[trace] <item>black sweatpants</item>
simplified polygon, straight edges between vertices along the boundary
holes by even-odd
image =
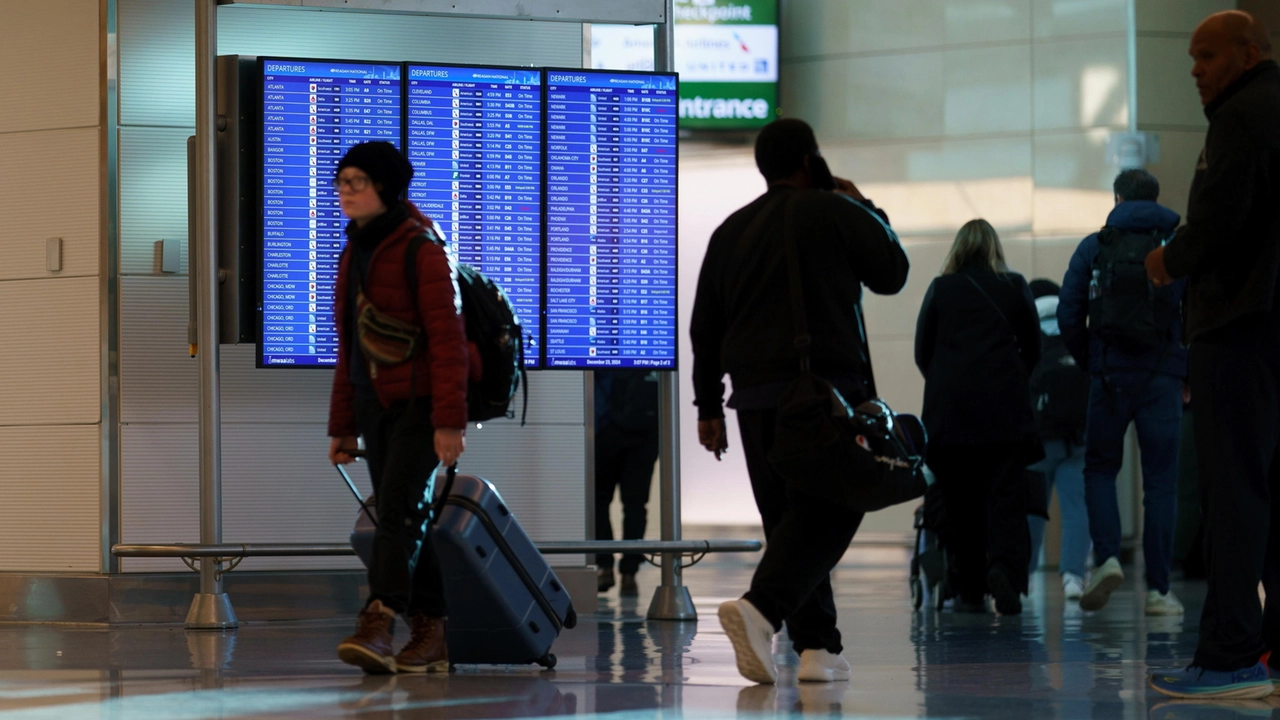
[[[1020,459],[1021,444],[1016,443],[996,443],[968,446],[939,446],[929,448],[927,461],[942,492],[946,520],[941,534],[944,545],[952,554],[956,563],[952,576],[961,600],[971,603],[981,602],[986,593],[986,579],[989,571],[997,566],[1003,570],[1014,588],[1026,593],[1030,558],[1030,538],[1027,520],[1027,482]]]
[[[643,539],[647,522],[647,508],[654,466],[659,453],[659,438],[656,428],[651,431],[623,429],[615,425],[606,425],[597,433],[595,441],[595,511],[597,540],[614,540],[609,508],[616,491],[620,496],[622,507],[622,539]],[[627,554],[619,562],[619,571],[625,575],[636,574],[644,558],[637,554]],[[603,569],[612,569],[614,564],[613,554],[597,554],[597,566]]]
[[[1190,348],[1190,381],[1194,405],[1194,426],[1204,520],[1205,554],[1208,590],[1201,618],[1199,642],[1194,664],[1208,669],[1228,671],[1252,666],[1267,649],[1280,650],[1280,462],[1276,462],[1280,439],[1280,322],[1267,321],[1237,328],[1247,332],[1214,333],[1212,341],[1197,339]],[[1260,580],[1266,589],[1266,608],[1262,608],[1256,591]]]
[[[430,499],[425,494],[438,463],[434,450],[434,429],[430,423],[431,408],[428,400],[420,399],[412,408],[405,401],[384,409],[376,398],[357,396],[355,404],[356,424],[365,442],[367,463],[376,499],[378,524],[374,537],[372,563],[368,570],[370,590],[369,602],[380,600],[385,607],[406,615],[424,614],[431,617],[445,617],[447,612],[440,569],[424,531]]]
[[[795,650],[824,649],[837,654],[842,651],[841,636],[836,625],[837,615],[829,574],[844,555],[863,518],[863,513],[853,512],[790,490],[784,479],[774,471],[767,458],[774,440],[776,409],[737,411],[744,454],[755,500],[761,516],[767,545],[745,597],[777,628],[785,624]]]

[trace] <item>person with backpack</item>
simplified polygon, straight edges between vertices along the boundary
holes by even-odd
[[[414,168],[395,146],[384,141],[353,145],[340,162],[334,182],[347,224],[347,243],[340,257],[333,314],[338,336],[338,359],[332,386],[328,430],[331,441],[328,456],[332,464],[352,463],[360,436],[375,495],[378,522],[368,574],[370,595],[358,618],[356,632],[338,645],[338,658],[371,673],[449,671],[445,634],[446,610],[441,574],[425,532],[424,495],[437,468],[453,465],[465,449],[468,380],[472,361],[461,310],[456,270],[433,223],[403,198]],[[406,615],[412,636],[397,654],[392,645],[396,614]],[[426,238],[414,252],[410,248],[418,238]]]
[[[1187,371],[1187,354],[1181,343],[1181,285],[1155,289],[1148,280],[1143,263],[1148,252],[1169,240],[1181,220],[1178,214],[1157,203],[1160,183],[1144,169],[1122,171],[1114,181],[1115,206],[1101,231],[1088,236],[1077,246],[1062,285],[1057,314],[1062,336],[1077,364],[1091,373],[1086,438],[1085,493],[1096,566],[1079,604],[1086,610],[1100,610],[1125,578],[1120,564],[1121,522],[1115,482],[1123,462],[1125,437],[1131,424],[1136,426],[1142,466],[1144,518],[1143,537],[1146,583],[1145,614],[1150,615],[1180,615],[1184,607],[1170,589],[1173,537],[1176,520],[1177,467],[1183,384]]]
[[[1048,487],[1057,489],[1062,530],[1058,567],[1065,599],[1077,602],[1083,594],[1090,543],[1089,529],[1084,487],[1085,449],[1084,441],[1090,376],[1076,364],[1060,333],[1057,317],[1060,287],[1049,279],[1035,279],[1029,283],[1040,321],[1042,354],[1030,378],[1032,410],[1046,457],[1028,470],[1040,473]],[[1038,567],[1040,551],[1045,532],[1046,520],[1032,513],[1028,515],[1031,535],[1031,573]]]
[[[978,219],[966,223],[958,232],[941,275],[933,280],[922,303],[916,328],[914,361],[925,379],[923,417],[929,438],[927,462],[941,491],[945,516],[941,540],[956,561],[952,577],[958,611],[984,612],[986,595],[992,595],[1000,615],[1018,615],[1022,610],[1020,595],[1027,591],[1030,556],[1026,467],[1043,458],[1028,398],[1030,371],[1036,366],[1041,350],[1039,323],[1030,290],[1023,276],[1008,269],[996,230],[986,220]]]
[[[594,372],[596,540],[614,540],[609,508],[616,493],[622,504],[622,539],[643,539],[647,522],[647,503],[649,499],[654,466],[659,454],[658,378],[654,371],[640,370],[598,370]],[[619,562],[620,597],[635,597],[639,596],[636,575],[644,558],[638,554],[627,554]],[[603,553],[596,556],[598,572],[598,592],[605,592],[616,583],[613,554]]]

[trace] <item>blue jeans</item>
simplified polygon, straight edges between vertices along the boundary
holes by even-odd
[[[1086,572],[1088,554],[1090,547],[1089,520],[1085,499],[1084,471],[1085,465],[1085,449],[1083,445],[1062,440],[1044,440],[1046,458],[1028,469],[1044,475],[1051,488],[1056,486],[1062,523],[1062,538],[1058,572],[1073,574],[1083,578]],[[1029,514],[1028,518],[1032,547],[1030,571],[1034,572],[1038,566],[1041,547],[1045,531],[1046,519]]]
[[[1147,588],[1168,593],[1173,539],[1176,522],[1176,479],[1182,405],[1182,379],[1170,375],[1139,370],[1120,370],[1093,377],[1089,401],[1086,446],[1085,493],[1096,562],[1100,564],[1110,557],[1120,557],[1121,523],[1116,490],[1116,478],[1123,462],[1125,434],[1131,421],[1136,426],[1142,467],[1145,514],[1143,540]]]

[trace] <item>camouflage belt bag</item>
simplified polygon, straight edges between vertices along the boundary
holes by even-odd
[[[399,320],[379,310],[369,302],[361,290],[357,295],[357,336],[361,350],[367,359],[385,367],[398,365],[411,359],[421,346],[424,340],[422,329],[417,325]]]

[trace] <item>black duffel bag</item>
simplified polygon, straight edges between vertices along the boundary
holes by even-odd
[[[794,205],[787,203],[784,242],[787,259],[791,302],[801,373],[779,400],[773,446],[768,457],[773,468],[798,492],[838,504],[858,512],[870,512],[922,497],[925,491],[924,462],[927,435],[921,422],[912,415],[896,415],[876,394],[869,356],[861,358],[872,399],[852,407],[832,384],[810,370],[810,340],[801,283],[798,249],[794,236]],[[864,343],[866,336],[864,327],[859,327]],[[861,308],[857,315],[862,326]]]

